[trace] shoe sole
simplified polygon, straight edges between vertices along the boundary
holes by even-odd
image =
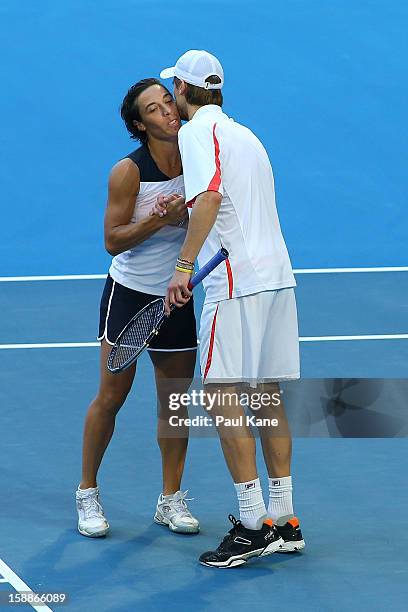
[[[103,537],[108,533],[110,527],[108,526],[106,529],[99,532],[93,533],[89,533],[81,529],[78,524],[78,532],[82,535],[88,537],[94,538]]]
[[[224,562],[215,563],[200,561],[201,564],[205,566],[218,568],[219,569],[228,569],[232,568],[237,567],[246,563],[250,558],[267,556],[279,551],[279,550],[284,543],[284,539],[280,538],[275,541],[270,543],[267,547],[263,549],[259,549],[255,551],[238,556],[234,556]]]
[[[291,541],[284,542],[283,546],[277,552],[285,554],[286,553],[295,553],[300,551],[304,549],[305,548],[305,544],[304,540],[300,540],[300,541],[289,542]]]
[[[280,537],[279,539],[275,541],[270,543],[263,551],[260,556],[267,556],[274,553],[279,551],[284,544],[284,540]]]
[[[199,526],[197,527],[178,527],[174,525],[167,519],[163,518],[163,519],[159,518],[156,513],[154,517],[154,522],[160,525],[168,527],[171,531],[178,533],[194,534],[199,532]]]

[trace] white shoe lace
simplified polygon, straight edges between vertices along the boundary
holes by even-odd
[[[179,491],[175,494],[173,498],[166,503],[181,516],[186,516],[192,519],[192,515],[187,506],[186,502],[195,500],[192,498],[187,498],[188,489],[184,492]]]
[[[98,500],[95,496],[88,496],[81,499],[82,505],[84,512],[85,519],[96,518],[105,518],[102,507]]]

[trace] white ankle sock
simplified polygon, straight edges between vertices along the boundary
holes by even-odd
[[[95,493],[97,490],[98,492],[98,487],[92,488],[82,489],[78,486],[77,492],[78,492],[80,496],[86,496]]]
[[[269,493],[268,516],[270,518],[276,523],[280,524],[284,518],[288,519],[294,516],[293,510],[292,493],[292,479],[290,475],[285,477],[275,478],[268,478],[269,486]]]
[[[174,492],[176,493],[166,495],[162,494],[161,495],[161,499],[164,501],[168,501],[172,500],[177,492]]]
[[[266,510],[262,494],[259,478],[243,483],[233,483],[236,489],[239,505],[240,519],[245,528],[254,530],[262,528],[263,521],[266,517]]]

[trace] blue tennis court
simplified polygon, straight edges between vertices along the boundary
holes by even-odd
[[[408,449],[403,429],[383,437],[296,437],[293,458],[294,500],[308,546],[303,554],[270,556],[226,573],[199,566],[196,558],[216,542],[226,527],[226,514],[237,511],[233,487],[216,438],[191,438],[183,484],[194,499],[190,506],[202,523],[199,536],[174,535],[152,522],[161,483],[160,455],[156,442],[156,402],[151,364],[146,355],[141,359],[134,387],[120,415],[99,476],[102,500],[112,528],[108,538],[88,539],[77,534],[74,492],[79,482],[83,420],[98,383],[98,306],[109,259],[103,248],[102,228],[108,171],[131,148],[117,111],[126,88],[141,77],[155,76],[187,48],[206,48],[222,58],[226,74],[225,111],[253,129],[266,146],[274,167],[279,215],[297,279],[302,378],[408,379],[408,267],[406,253],[406,81],[403,70],[407,52],[404,31],[408,9],[403,2],[348,0],[340,3],[287,1],[270,4],[262,0],[250,6],[240,0],[192,4],[122,1],[14,3],[7,0],[0,5],[1,51],[3,63],[2,131],[0,177],[3,189],[3,221],[0,231],[0,379],[1,427],[0,596],[25,590],[68,593],[67,610],[131,611],[168,609],[233,610],[282,608],[289,611],[407,611],[407,536],[403,524],[407,493],[404,469]],[[203,296],[197,289],[196,309],[199,314]]]

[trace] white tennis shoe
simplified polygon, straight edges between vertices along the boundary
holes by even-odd
[[[100,537],[106,535],[109,529],[109,525],[104,515],[103,509],[99,500],[99,487],[81,490],[79,487],[76,493],[76,505],[78,513],[78,531],[83,535],[89,537]]]
[[[176,491],[171,498],[165,497],[161,494],[158,499],[154,521],[159,524],[168,526],[171,531],[182,533],[199,533],[199,522],[191,513],[188,508],[186,501],[191,501],[186,498],[187,492]]]

